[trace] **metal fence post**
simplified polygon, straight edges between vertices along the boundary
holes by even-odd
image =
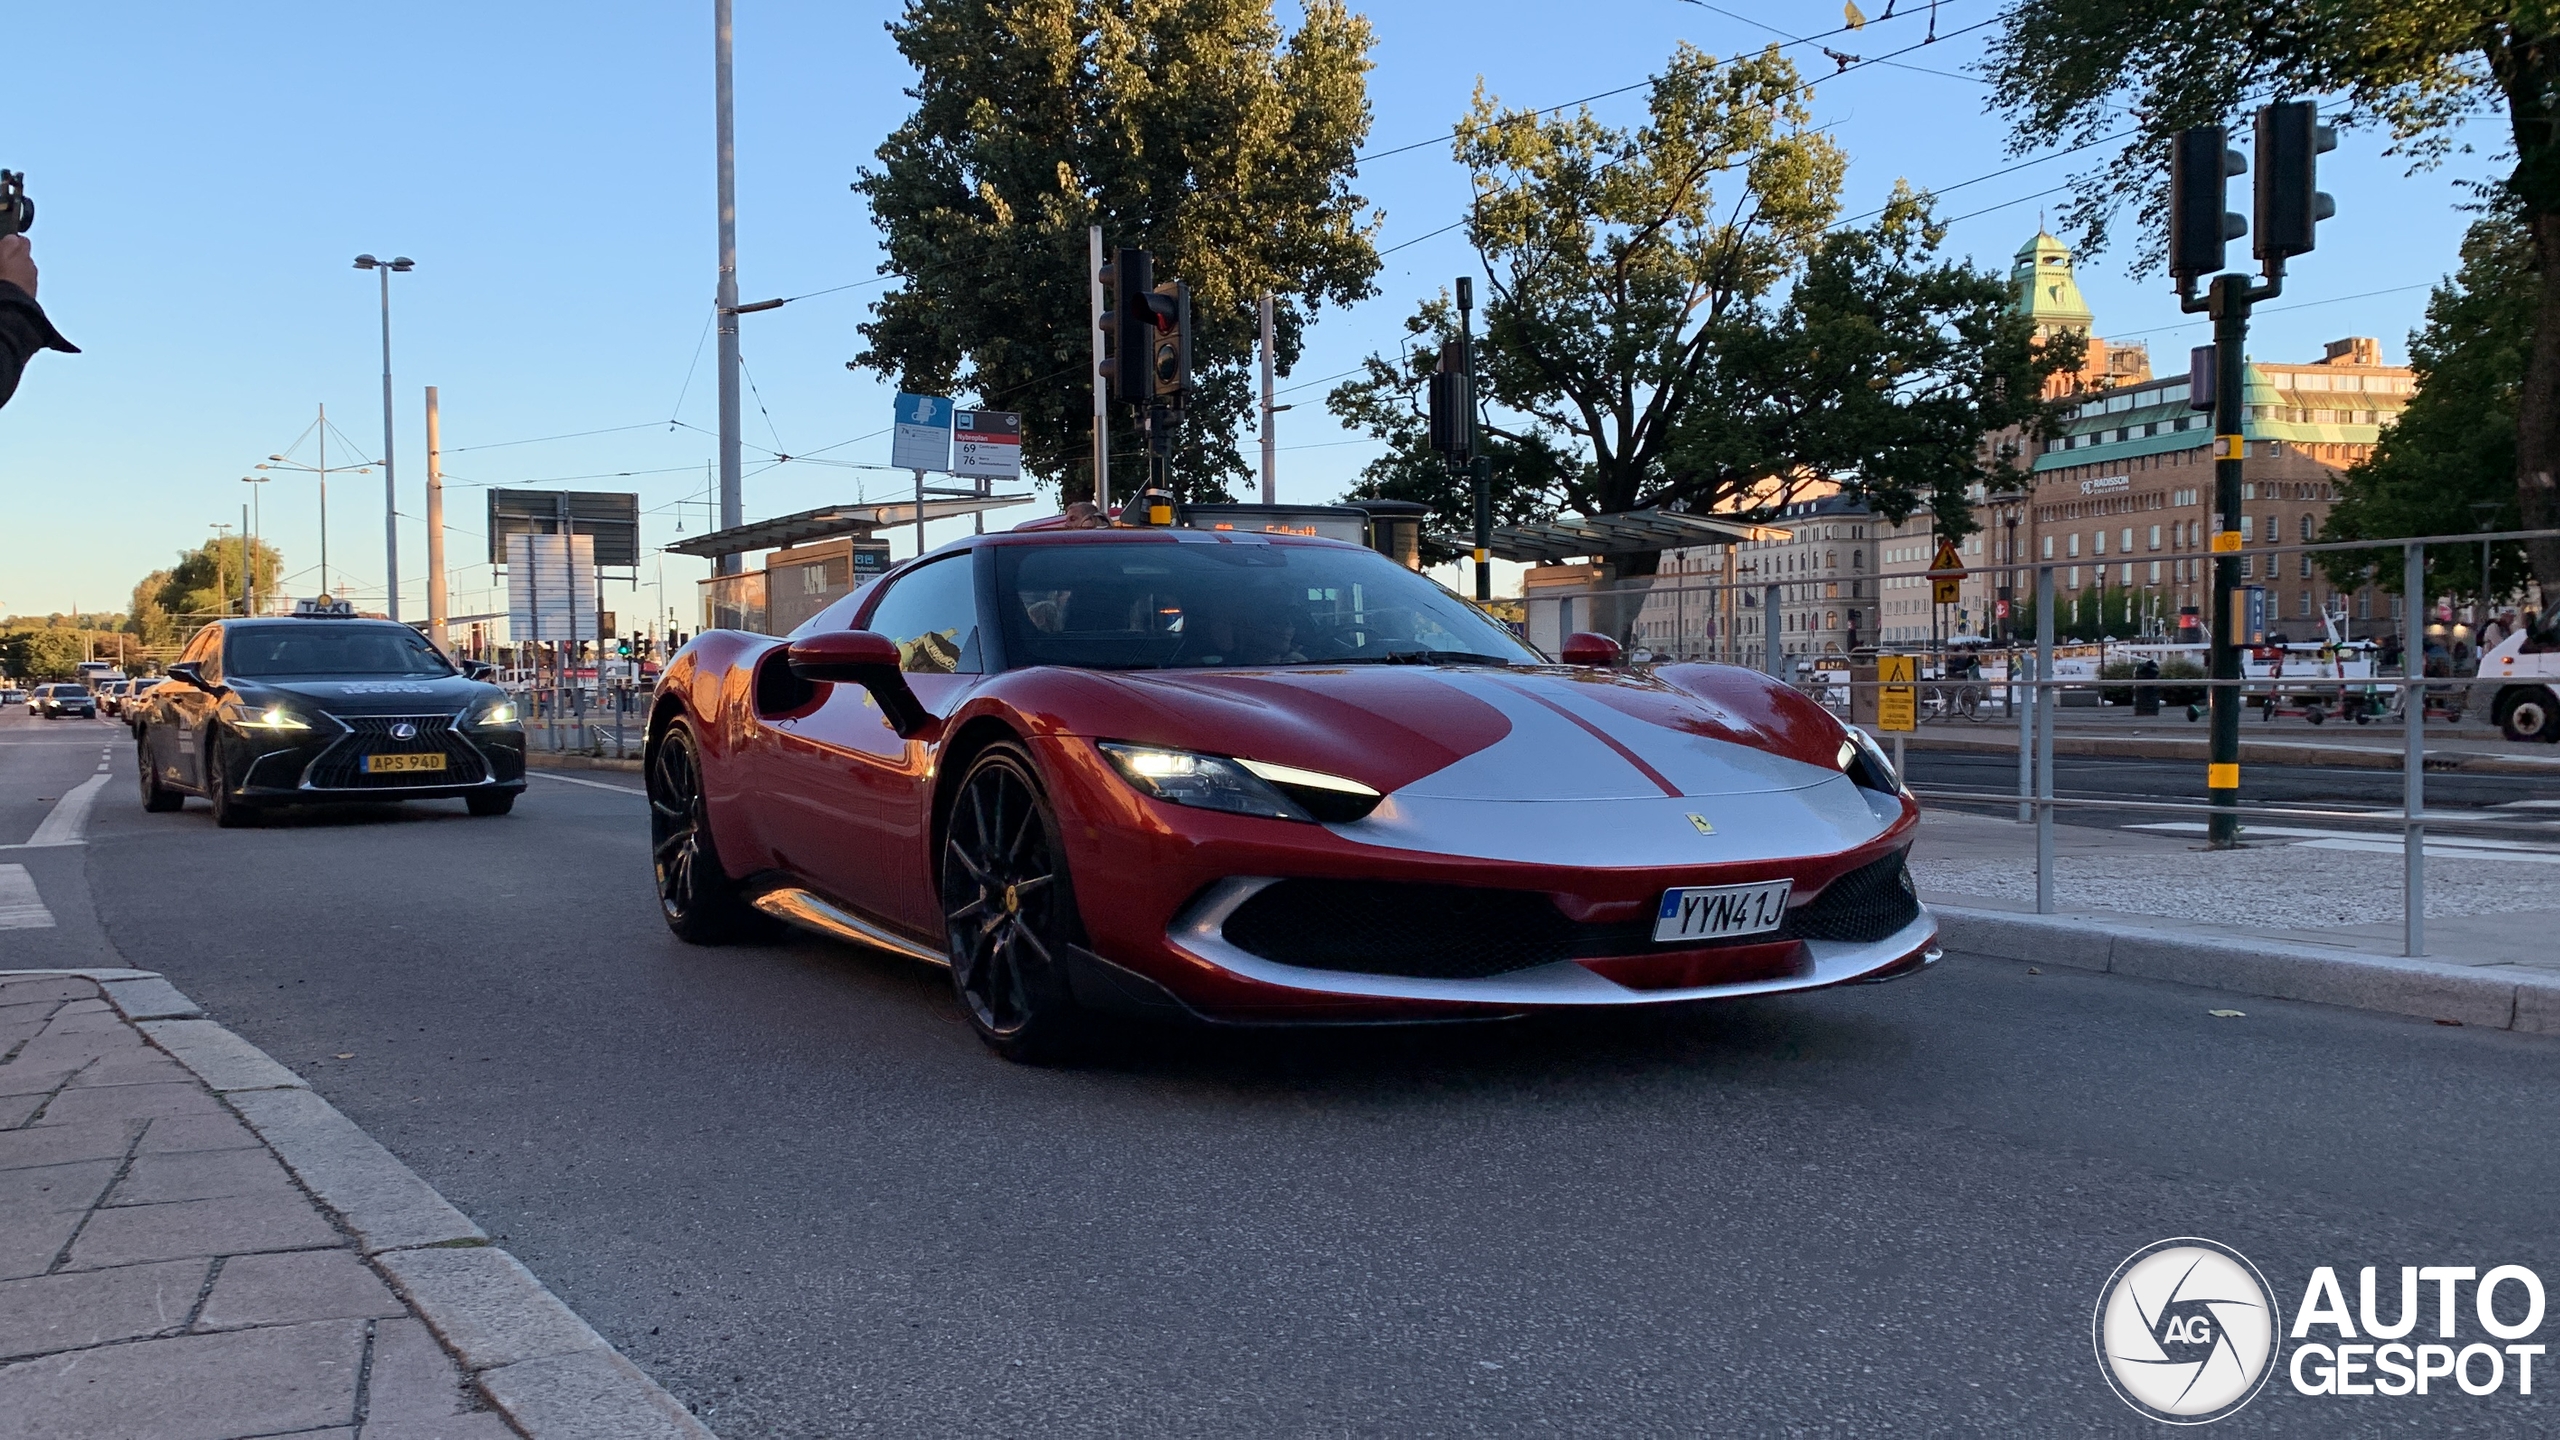
[[[2425,954],[2424,919],[2423,732],[2426,701],[2424,622],[2425,581],[2424,545],[2411,544],[2404,547],[2404,620],[2402,640],[2404,695],[2404,953],[2411,958]],[[2414,689],[2406,687],[2411,679],[2417,682]]]
[[[2017,722],[2018,738],[2018,769],[2019,823],[2029,823],[2034,819],[2031,801],[2034,793],[2035,718],[2039,696],[2032,683],[2038,677],[2032,656],[2013,649],[2010,678],[2011,709]],[[2025,671],[2029,685],[2021,688],[2019,671]]]
[[[2054,676],[2054,570],[2047,564],[2037,571],[2037,678],[2035,771],[2037,804],[2036,823],[2037,914],[2055,913],[2053,806],[2054,711],[2059,708],[2059,693],[2048,688]]]
[[[1782,586],[1772,584],[1764,587],[1762,609],[1765,636],[1764,663],[1765,672],[1771,676],[1783,678],[1783,641],[1779,621],[1779,599]]]

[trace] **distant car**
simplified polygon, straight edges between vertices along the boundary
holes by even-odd
[[[15,704],[26,704],[29,699],[28,692],[22,688],[12,687],[0,687],[0,706]]]
[[[117,715],[131,684],[130,680],[117,679],[100,682],[93,691],[99,711],[102,715],[111,717]]]
[[[174,812],[190,794],[206,797],[220,827],[251,824],[260,810],[287,804],[462,798],[474,815],[504,815],[524,788],[524,733],[513,703],[478,662],[453,663],[408,625],[335,614],[217,621],[196,634],[162,683],[140,698],[136,722],[138,779],[145,810]]]
[[[56,719],[74,715],[86,718],[95,718],[97,714],[96,698],[85,686],[72,683],[56,683],[38,686],[29,702],[29,715]]]
[[[134,679],[126,683],[128,687],[119,700],[116,713],[134,728],[138,737],[140,729],[143,696],[150,690],[164,683],[165,677],[154,676]]]

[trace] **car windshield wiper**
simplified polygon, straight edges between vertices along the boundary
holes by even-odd
[[[1482,665],[1508,668],[1515,662],[1503,656],[1459,650],[1416,648],[1339,659],[1328,663],[1349,663],[1443,665]]]

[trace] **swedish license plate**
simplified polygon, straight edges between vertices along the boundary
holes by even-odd
[[[443,771],[446,767],[447,756],[439,753],[374,754],[364,757],[364,770],[369,774]]]
[[[1784,923],[1792,880],[1742,885],[1666,890],[1660,905],[1654,937],[1657,942],[1692,941],[1729,938],[1775,930]]]

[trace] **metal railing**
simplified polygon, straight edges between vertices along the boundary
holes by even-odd
[[[2003,700],[2019,727],[2018,819],[2035,825],[2036,912],[2055,913],[2055,826],[2057,811],[2129,811],[2198,816],[2210,821],[2313,820],[2398,830],[2403,854],[2403,954],[2425,955],[2426,833],[2518,833],[2549,841],[2548,821],[2427,811],[2425,799],[2427,696],[2463,692],[2493,677],[2427,676],[2424,555],[2427,547],[2560,539],[2558,529],[2415,537],[2397,540],[2251,545],[2220,552],[2192,547],[2175,553],[2210,578],[2221,555],[2277,557],[2342,552],[2402,552],[2402,675],[2141,679],[2102,676],[2055,678],[2055,621],[2055,571],[2075,563],[2043,561],[1980,568],[2035,575],[2036,640],[2032,650],[2015,650]],[[2404,731],[2401,752],[2402,805],[2385,812],[2255,802],[2057,797],[2054,792],[2054,721],[2064,692],[2158,686],[2197,691],[2235,690],[2277,703],[2282,695],[2345,685],[2391,694]],[[1528,597],[1535,602],[1588,596],[1640,609],[1650,595],[1732,590],[1755,594],[1759,603],[1729,607],[1727,615],[1756,611],[1764,627],[1761,670],[1793,682],[1793,663],[1806,657],[1785,654],[1783,632],[1766,622],[1787,607],[1781,593],[1788,584],[1827,583],[1828,576],[1767,583],[1681,579],[1679,583],[1632,588],[1553,589]],[[1911,689],[1917,695],[1954,682],[1933,679],[1902,682],[1850,678],[1825,670],[1803,684],[1820,701],[1865,690]],[[1916,798],[1941,803],[2008,803],[1985,792],[1914,790]],[[1718,636],[1718,650],[1734,654],[1737,636]],[[1892,732],[1897,770],[1902,766],[1902,732]],[[2209,578],[2191,583],[2209,595],[2215,582]],[[2543,597],[2546,611],[2559,597]]]
[[[552,753],[585,755],[602,758],[633,758],[641,744],[650,690],[634,681],[617,679],[600,682],[560,683],[547,681],[509,687],[519,711],[530,749]]]

